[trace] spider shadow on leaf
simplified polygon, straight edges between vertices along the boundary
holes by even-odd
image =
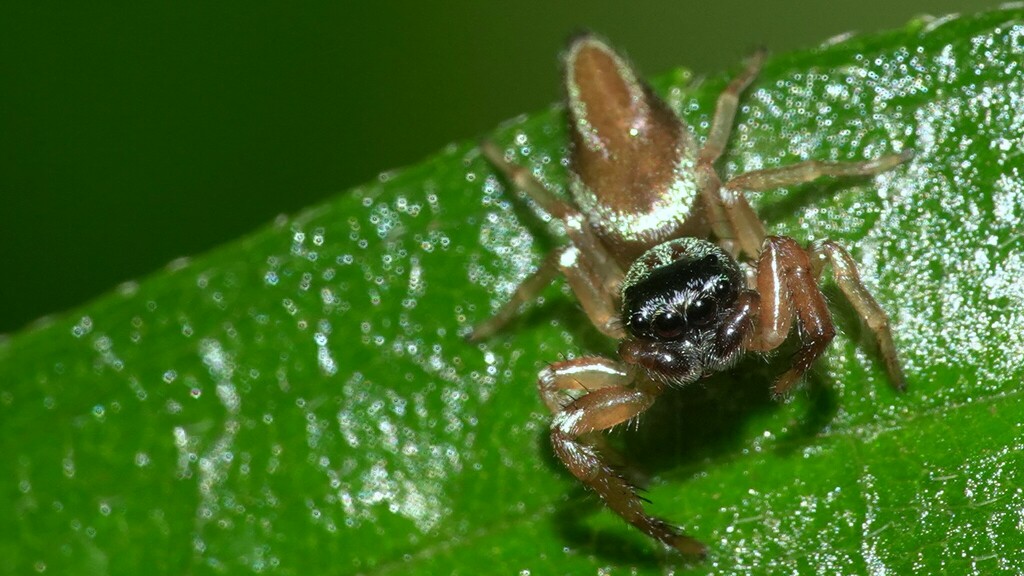
[[[569,490],[565,502],[557,506],[552,520],[563,542],[572,547],[576,552],[590,555],[599,558],[603,562],[646,568],[656,568],[671,562],[668,551],[654,553],[651,544],[638,530],[608,530],[597,527],[586,520],[595,518],[604,508],[600,501],[581,485],[577,485]],[[677,554],[675,562],[679,562]]]

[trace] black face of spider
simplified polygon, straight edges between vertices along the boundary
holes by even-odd
[[[732,311],[742,286],[742,275],[736,263],[724,252],[707,242],[684,239],[656,247],[637,260],[627,276],[622,293],[622,321],[629,337],[620,345],[620,354],[626,362],[640,365],[653,377],[666,382],[681,384],[691,382],[707,373],[722,369],[734,359],[737,350],[718,347],[719,328]]]

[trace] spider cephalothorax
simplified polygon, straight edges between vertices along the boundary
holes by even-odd
[[[743,276],[736,262],[717,246],[704,240],[689,237],[666,242],[651,249],[634,262],[625,276],[622,288],[622,320],[627,336],[620,344],[619,354],[627,363],[640,365],[652,378],[671,384],[687,384],[704,375],[728,367],[736,358],[740,350],[737,342],[720,331],[736,313],[735,307],[743,284]]]
[[[869,161],[835,162],[810,161],[742,174],[722,182],[714,166],[725,148],[741,91],[754,79],[764,54],[758,54],[721,95],[705,142],[699,149],[688,127],[641,81],[626,61],[601,40],[585,34],[573,40],[564,56],[570,143],[570,203],[553,194],[491,143],[484,143],[483,153],[546,212],[562,221],[570,244],[555,251],[492,318],[476,327],[470,337],[478,340],[496,332],[559,273],[563,274],[595,328],[619,342],[619,360],[592,356],[553,363],[542,371],[537,384],[545,404],[553,413],[550,437],[554,453],[579,480],[594,490],[611,509],[648,535],[687,554],[702,554],[704,545],[647,513],[632,487],[611,464],[597,433],[635,418],[651,406],[666,384],[683,385],[730,366],[744,350],[766,352],[778,348],[797,324],[801,343],[788,368],[775,382],[774,393],[785,394],[825,350],[835,333],[818,281],[825,265],[831,264],[833,279],[875,336],[893,384],[902,389],[903,378],[885,313],[860,281],[855,262],[843,248],[827,239],[804,248],[791,238],[769,235],[743,193],[800,184],[821,176],[875,175],[911,158],[908,150]]]

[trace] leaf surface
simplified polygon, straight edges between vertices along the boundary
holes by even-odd
[[[748,358],[737,369],[667,395],[633,428],[613,434],[637,468],[650,475],[649,508],[710,545],[710,558],[696,565],[665,552],[605,510],[564,472],[547,447],[545,413],[533,386],[538,368],[562,357],[615,351],[590,325],[560,281],[504,333],[482,344],[467,344],[462,335],[496,309],[562,237],[526,200],[511,192],[470,144],[454,145],[420,165],[400,170],[206,255],[170,264],[167,270],[0,344],[0,447],[7,467],[0,479],[0,572],[78,574],[278,573],[282,574],[521,573],[1018,573],[1024,570],[1024,404],[1020,390],[1024,370],[1024,161],[1024,10],[1008,9],[975,16],[912,23],[904,30],[843,40],[811,51],[774,57],[745,96],[723,170],[728,175],[807,159],[861,159],[912,147],[918,154],[910,164],[870,180],[828,180],[754,198],[772,231],[807,241],[831,237],[852,248],[867,283],[893,317],[911,389],[894,394],[867,335],[835,289],[829,289],[842,333],[818,371],[788,403],[772,401],[767,386],[786,358]],[[563,115],[556,109],[510,123],[492,135],[553,188],[565,188]],[[682,70],[654,83],[702,137],[727,74],[697,84]]]

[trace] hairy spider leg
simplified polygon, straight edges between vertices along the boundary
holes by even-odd
[[[578,212],[575,207],[554,195],[524,167],[511,162],[505,157],[505,153],[492,140],[484,140],[480,145],[481,152],[486,159],[503,174],[506,179],[515,187],[524,192],[539,205],[544,212],[557,219],[564,219],[567,215]]]
[[[633,377],[629,370],[623,363],[607,358],[596,356],[589,356],[549,364],[539,373],[537,382],[538,390],[542,400],[554,418],[564,407],[585,394],[599,389],[616,386],[626,386],[631,382]],[[616,470],[632,485],[645,486],[649,479],[641,472],[631,467],[625,457],[608,442],[608,438],[600,432],[583,435],[580,440],[594,446],[603,461],[610,467]]]
[[[824,351],[835,336],[835,331],[827,304],[816,280],[807,252],[791,237],[770,236],[765,239],[757,265],[756,290],[759,296],[755,324],[745,340],[747,349],[757,351],[770,351],[781,345],[787,338],[794,316],[800,324],[801,346],[794,355],[790,369],[777,378],[773,390],[776,395],[786,394]]]
[[[812,272],[815,277],[820,277],[826,264],[831,263],[833,279],[859,316],[873,334],[884,362],[890,382],[896,390],[903,391],[906,387],[906,379],[899,360],[891,331],[889,318],[885,312],[862,282],[855,261],[845,249],[833,241],[826,240],[813,243],[809,250]]]
[[[557,265],[565,249],[556,249],[551,252],[534,272],[519,284],[509,300],[505,302],[493,316],[475,326],[467,338],[471,341],[479,341],[488,338],[496,333],[518,315],[521,307],[525,304],[539,296],[543,289],[553,281],[559,270]]]
[[[757,255],[756,250],[767,233],[743,194],[724,194],[714,165],[720,157],[728,143],[738,104],[740,94],[753,82],[760,70],[766,55],[765,50],[760,50],[753,55],[744,71],[734,78],[718,98],[710,132],[699,154],[696,169],[700,183],[700,197],[712,231],[724,249],[736,258],[743,251],[753,258]]]
[[[736,176],[725,183],[724,187],[732,190],[757,192],[806,183],[824,176],[846,177],[853,176],[870,176],[885,172],[913,158],[913,151],[908,149],[900,153],[885,155],[877,159],[864,161],[832,161],[808,160],[785,166],[747,172]]]
[[[703,146],[698,157],[698,161],[709,164],[714,164],[720,157],[728,143],[738,104],[740,95],[754,80],[762,68],[766,55],[765,49],[759,49],[751,57],[745,70],[735,77],[717,99],[716,107],[708,137]]]
[[[553,268],[564,275],[591,322],[604,334],[617,339],[624,335],[618,321],[618,291],[624,272],[601,241],[591,230],[582,214],[572,205],[556,197],[522,167],[509,162],[501,151],[491,142],[484,142],[481,148],[484,155],[517,187],[522,190],[551,216],[562,220],[571,245],[553,253],[538,270],[518,287],[510,300],[490,319],[477,327],[468,338],[478,340],[498,331],[514,317],[522,303],[534,299],[554,277]]]
[[[756,255],[756,250],[766,235],[764,226],[745,198],[745,192],[758,192],[810,182],[824,176],[846,177],[851,176],[871,176],[887,171],[912,158],[912,151],[906,150],[901,153],[886,155],[874,160],[841,162],[809,160],[782,167],[752,171],[734,177],[721,186],[716,198],[721,205],[741,250],[752,256]]]
[[[622,363],[608,358],[597,356],[588,356],[552,363],[543,369],[538,375],[538,391],[542,400],[552,415],[559,413],[569,404],[587,393],[600,389],[616,386],[624,386],[629,384],[633,378],[628,368]]]
[[[633,375],[619,364],[603,358],[591,358],[552,365],[547,373],[547,383],[543,371],[540,384],[542,397],[560,407],[552,420],[550,436],[554,453],[574,476],[597,493],[610,508],[628,522],[650,536],[688,555],[704,555],[705,546],[695,539],[680,533],[664,520],[649,515],[644,511],[643,502],[632,485],[608,463],[608,457],[592,444],[595,434],[629,421],[648,409],[662,392],[662,385],[648,379],[633,379]],[[554,397],[579,388],[589,390],[563,406]]]
[[[899,391],[905,390],[905,377],[899,362],[891,331],[888,317],[861,281],[855,262],[843,248],[831,240],[820,241],[806,250],[790,237],[770,236],[765,239],[757,264],[755,280],[756,295],[751,296],[749,291],[742,293],[734,324],[738,330],[743,330],[744,346],[747,350],[765,352],[776,349],[786,340],[795,317],[800,326],[801,346],[794,355],[791,368],[776,380],[773,390],[776,395],[786,394],[821,354],[836,335],[828,306],[818,284],[826,264],[831,264],[835,281],[874,336],[883,358],[891,384]]]
[[[701,199],[712,230],[722,247],[735,257],[743,253],[752,258],[757,258],[759,249],[767,234],[763,224],[745,197],[745,192],[756,192],[805,183],[823,176],[869,176],[884,172],[911,158],[914,154],[909,150],[866,161],[838,162],[810,160],[783,167],[753,171],[736,176],[722,185],[714,171],[714,164],[720,157],[727,145],[738,104],[740,94],[751,84],[763,64],[765,53],[761,49],[751,58],[746,69],[731,82],[719,97],[708,138],[699,154],[697,170],[702,177]]]

